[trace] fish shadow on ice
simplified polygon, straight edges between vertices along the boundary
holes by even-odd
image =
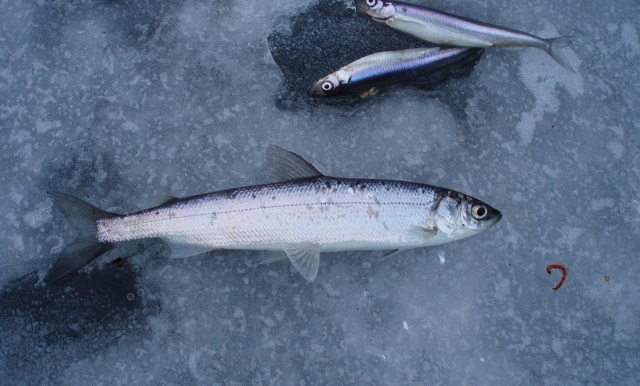
[[[347,7],[342,0],[319,1],[303,12],[288,19],[281,19],[268,37],[272,57],[283,73],[284,80],[276,97],[276,103],[279,108],[286,110],[295,110],[319,104],[351,107],[374,98],[348,97],[339,98],[315,99],[308,96],[308,88],[319,79],[362,57],[382,51],[394,51],[422,47],[430,47],[428,43],[384,27],[356,15],[355,10]],[[429,75],[417,77],[409,83],[428,91],[437,91],[451,79],[466,77],[471,74],[482,54],[478,53],[465,60]]]
[[[87,357],[117,342],[122,336],[147,335],[149,328],[147,321],[150,315],[160,312],[158,303],[146,300],[143,292],[138,287],[137,278],[140,274],[139,269],[123,260],[117,260],[115,264],[107,264],[101,269],[78,275],[74,279],[58,285],[41,286],[38,282],[38,274],[34,272],[16,280],[3,287],[0,296],[0,327],[3,331],[0,341],[4,354],[4,367],[11,379],[21,379],[28,383],[37,382],[39,377],[51,376],[79,360]],[[46,371],[41,370],[46,361]]]

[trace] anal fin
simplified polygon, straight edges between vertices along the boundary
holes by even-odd
[[[260,259],[257,263],[257,265],[266,265],[281,262],[289,259],[288,258],[287,255],[280,252],[273,254],[273,253],[261,258]]]
[[[170,250],[169,258],[183,258],[197,255],[211,251],[213,248],[209,246],[195,245],[191,244],[187,244],[179,241],[166,238],[163,238],[163,240],[167,245]]]

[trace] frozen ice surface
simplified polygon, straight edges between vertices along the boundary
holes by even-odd
[[[538,0],[523,2],[453,0],[436,5],[443,10],[547,36],[570,35],[575,37],[567,54],[577,74],[567,72],[542,51],[530,49],[487,50],[471,74],[433,92],[410,87],[397,88],[355,105],[281,104],[288,80],[269,52],[269,36],[306,14],[315,1],[32,1],[0,1],[0,194],[3,203],[0,266],[0,377],[2,383],[131,384],[640,384],[640,282],[640,139],[637,2],[579,2]],[[316,282],[308,285],[288,264],[257,265],[265,253],[240,251],[212,253],[181,260],[166,259],[162,245],[152,240],[117,247],[61,287],[36,285],[63,246],[73,239],[73,231],[45,195],[48,190],[66,191],[110,211],[126,212],[152,205],[157,196],[190,194],[265,182],[263,156],[267,143],[297,151],[328,175],[406,179],[455,188],[491,203],[504,213],[502,222],[485,234],[435,248],[412,250],[380,261],[380,253],[360,252],[326,254]],[[359,37],[368,48],[372,39],[396,39],[391,31],[372,25],[371,33]],[[548,264],[565,264],[569,276],[559,291],[552,290],[560,278],[559,270],[547,275]],[[338,41],[343,37],[324,25],[313,39]],[[351,5],[335,1],[339,15]],[[314,23],[308,23],[306,33],[313,37]]]

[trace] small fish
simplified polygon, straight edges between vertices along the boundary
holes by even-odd
[[[441,70],[446,66],[472,58],[478,59],[483,49],[473,48],[447,48],[431,47],[429,48],[419,48],[396,51],[379,52],[359,59],[347,65],[317,81],[309,90],[310,96],[323,98],[345,96],[358,94],[362,97],[374,95],[382,88],[409,82],[419,77],[427,76]]]
[[[340,178],[325,176],[298,155],[274,146],[266,151],[272,172],[280,182],[231,189],[184,198],[174,198],[160,206],[125,215],[106,212],[70,195],[58,192],[50,194],[56,205],[81,235],[63,250],[45,278],[45,282],[55,282],[78,270],[108,250],[114,243],[145,238],[161,238],[169,244],[172,257],[185,257],[219,249],[238,249],[284,251],[299,273],[308,281],[316,279],[321,252],[355,250],[399,250],[440,244],[478,234],[490,228],[501,219],[500,212],[483,202],[452,190],[403,181]]]
[[[367,16],[377,22],[418,38],[439,45],[465,47],[493,47],[516,46],[532,47],[544,50],[566,69],[574,71],[562,53],[562,49],[568,45],[570,39],[566,37],[560,37],[549,39],[544,39],[524,32],[493,25],[428,8],[397,1],[377,0],[355,0],[357,13]]]

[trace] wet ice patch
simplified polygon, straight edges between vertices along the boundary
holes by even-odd
[[[561,88],[574,98],[584,93],[583,77],[578,73],[572,73],[564,68],[549,55],[540,49],[527,48],[523,49],[519,75],[520,79],[535,98],[534,104],[527,111],[523,112],[515,128],[520,135],[520,143],[527,146],[534,137],[537,124],[543,121],[545,114],[554,114],[559,111],[561,104],[558,95]],[[563,53],[567,56],[569,63],[578,70],[579,60],[571,45],[565,48]],[[547,25],[543,30],[535,35],[539,36],[560,36],[553,26]],[[571,44],[578,44],[574,40]]]

